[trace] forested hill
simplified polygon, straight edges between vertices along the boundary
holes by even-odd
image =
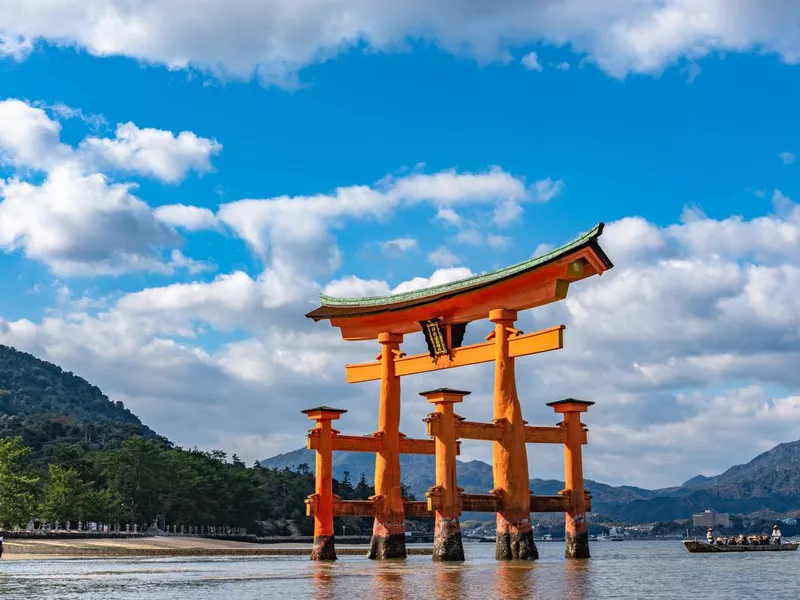
[[[67,444],[79,444],[86,450],[93,450],[119,447],[122,441],[136,435],[167,441],[157,436],[120,402],[113,402],[98,388],[70,372],[66,372],[57,366],[10,347],[0,344],[0,437],[22,436],[24,444],[32,448],[34,460],[45,462],[49,459],[55,446]]]

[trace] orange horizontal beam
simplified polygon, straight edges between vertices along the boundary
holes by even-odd
[[[502,439],[504,427],[502,423],[495,424],[493,423],[486,423],[462,421],[455,424],[455,434],[457,438],[476,440],[481,440],[492,441]]]
[[[559,427],[526,426],[524,427],[526,443],[563,444],[566,443],[566,430]],[[581,433],[582,437],[581,443],[585,445],[588,441],[587,431],[583,429]]]
[[[337,516],[375,516],[381,507],[381,498],[376,496],[374,500],[335,500],[333,504],[333,513]],[[489,494],[469,494],[459,493],[459,502],[461,510],[465,512],[497,512],[502,510],[502,500],[501,495]],[[545,496],[530,494],[530,511],[536,513],[559,512],[566,512],[569,506],[569,494],[561,495]],[[436,497],[431,497],[426,501],[404,501],[404,512],[406,517],[424,517],[433,516],[437,506]],[[317,503],[310,499],[306,503],[307,516],[314,516],[317,509]],[[591,512],[591,496],[587,493],[585,497],[586,512]]]
[[[457,420],[455,424],[455,434],[457,438],[463,439],[492,441],[501,440],[503,436],[504,422],[494,423],[487,423],[463,421]],[[525,426],[525,443],[556,444],[566,443],[566,431],[559,427]],[[433,436],[437,435],[438,421],[432,420],[428,422],[427,434]],[[587,444],[588,438],[585,429],[582,433],[582,444]]]
[[[337,516],[358,517],[362,516],[366,517],[375,516],[378,512],[381,503],[379,498],[378,501],[368,500],[335,500],[333,504],[333,514]],[[432,512],[428,510],[427,502],[423,501],[404,501],[404,512],[406,517],[422,517],[433,516]],[[307,516],[315,516],[318,506],[316,502],[310,501],[306,501],[306,507]]]
[[[453,349],[450,356],[440,356],[434,361],[427,353],[395,359],[395,371],[398,376],[403,376],[494,361],[495,357],[494,340]],[[509,341],[509,353],[512,358],[556,350],[563,348],[563,336],[564,324],[549,329],[513,337]],[[346,383],[357,383],[381,379],[381,362],[346,365]]]
[[[380,452],[383,443],[381,437],[367,436],[333,435],[331,442],[332,451],[359,452]],[[435,440],[408,438],[401,438],[399,448],[401,454],[435,455]],[[307,449],[314,450],[319,450],[319,436],[312,433],[308,436]],[[461,448],[457,448],[458,455]]]

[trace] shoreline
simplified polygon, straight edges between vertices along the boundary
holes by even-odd
[[[300,543],[266,547],[262,544],[181,537],[152,537],[150,538],[102,540],[9,540],[4,543],[4,552],[1,560],[97,559],[118,558],[202,557],[310,556],[312,544]],[[336,547],[337,556],[366,556],[368,545],[352,546]],[[412,547],[407,548],[408,555],[432,555],[432,547]]]

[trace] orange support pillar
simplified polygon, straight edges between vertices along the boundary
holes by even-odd
[[[566,514],[565,535],[566,548],[565,553],[566,558],[590,558],[582,462],[582,436],[584,427],[580,420],[580,413],[586,412],[595,402],[576,400],[571,398],[555,402],[547,403],[558,413],[564,414],[564,419],[560,425],[566,429],[566,440],[564,445],[565,487],[564,493],[569,496],[569,507]]]
[[[405,520],[403,500],[401,492],[400,453],[400,379],[395,370],[395,360],[400,354],[399,346],[403,339],[401,334],[383,333],[378,336],[378,340],[381,344],[381,380],[379,414],[379,436],[382,441],[382,448],[376,453],[375,484],[375,495],[379,500],[368,557],[372,559],[406,558],[405,535]]]
[[[428,422],[435,426],[431,427],[435,443],[435,484],[428,493],[428,505],[435,513],[435,528],[432,557],[434,561],[464,561],[464,553],[459,518],[461,513],[457,480],[456,445],[454,403],[462,402],[464,396],[471,393],[447,388],[440,388],[421,393],[430,403],[435,404],[435,413],[428,416]]]
[[[316,508],[314,512],[314,540],[311,556],[311,560],[337,560],[334,541],[333,504],[334,497],[332,487],[333,474],[332,469],[332,421],[338,419],[346,410],[332,408],[325,406],[302,411],[310,419],[316,421],[316,427],[308,436],[319,436],[316,453],[315,483],[315,494],[308,499],[307,503],[316,503]]]
[[[496,423],[504,423],[503,438],[493,442],[493,459],[494,493],[501,497],[502,509],[497,515],[496,559],[501,560],[533,560],[538,558],[538,552],[534,542],[530,516],[530,491],[524,423],[516,388],[514,359],[509,354],[509,335],[516,332],[512,326],[518,315],[515,310],[496,309],[489,312],[489,320],[495,324],[494,336],[495,350],[494,417]]]

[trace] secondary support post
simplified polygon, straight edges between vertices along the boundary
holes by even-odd
[[[496,560],[534,560],[538,558],[538,551],[535,545],[530,518],[530,491],[524,422],[516,389],[514,359],[509,354],[509,335],[520,333],[512,328],[518,314],[516,310],[496,309],[489,312],[489,320],[496,325],[493,334],[495,346],[494,422],[504,422],[504,431],[502,439],[493,442],[493,459],[494,493],[501,497],[502,509],[497,515]]]
[[[376,455],[375,482],[375,498],[378,502],[378,511],[375,517],[368,558],[373,559],[406,558],[405,535],[405,520],[403,500],[401,492],[400,454],[400,379],[395,370],[395,359],[401,355],[399,348],[404,336],[391,333],[381,333],[378,337],[381,347],[381,377],[378,436],[382,439],[382,448]]]
[[[586,512],[585,495],[582,464],[582,451],[581,444],[584,427],[580,420],[580,414],[587,411],[593,402],[577,400],[571,398],[555,402],[548,403],[556,412],[564,415],[564,420],[559,425],[566,429],[566,438],[564,446],[565,486],[564,492],[569,498],[569,507],[566,514],[565,535],[565,558],[590,558]]]
[[[461,514],[457,481],[456,444],[454,403],[462,402],[464,396],[471,393],[447,388],[440,388],[421,393],[430,403],[435,404],[435,412],[427,417],[435,443],[435,486],[428,491],[428,508],[435,511],[435,527],[432,559],[435,561],[465,561],[459,518]]]
[[[333,517],[332,462],[332,421],[338,419],[346,410],[332,408],[325,406],[319,407],[302,411],[310,419],[316,421],[316,427],[309,435],[319,437],[316,453],[315,486],[315,494],[305,502],[310,503],[316,503],[314,514],[314,541],[310,560],[336,560]]]

